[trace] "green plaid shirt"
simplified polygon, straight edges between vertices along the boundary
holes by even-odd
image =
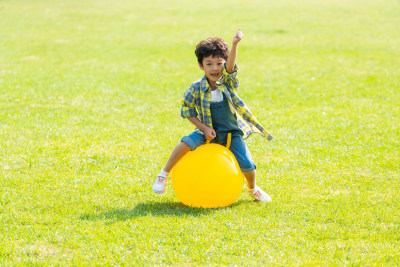
[[[226,71],[226,67],[223,68],[223,74],[218,82],[216,82],[217,90],[221,90],[228,99],[230,104],[234,107],[238,121],[238,125],[243,132],[243,138],[245,139],[253,133],[258,133],[265,137],[266,136],[268,140],[272,140],[273,136],[268,133],[260,124],[237,94],[239,87],[239,80],[237,76],[238,68],[235,64],[234,71],[231,75]],[[196,117],[204,124],[213,129],[210,107],[211,97],[211,89],[208,84],[206,76],[201,79],[191,84],[191,86],[185,91],[182,102],[181,115],[183,118]],[[197,127],[195,131],[202,133]]]

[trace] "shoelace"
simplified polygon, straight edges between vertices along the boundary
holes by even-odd
[[[160,183],[164,183],[166,179],[166,177],[164,177],[158,176],[160,177],[156,177],[158,178],[157,182]]]
[[[259,198],[262,196],[262,193],[259,191],[254,195]]]

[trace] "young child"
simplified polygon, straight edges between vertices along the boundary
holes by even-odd
[[[244,103],[238,96],[239,82],[237,75],[238,69],[236,64],[237,46],[243,35],[240,28],[233,39],[231,50],[222,38],[210,38],[199,43],[195,51],[200,69],[205,73],[204,77],[190,86],[185,92],[182,102],[181,115],[197,127],[193,133],[181,139],[181,143],[176,146],[170,156],[165,166],[157,176],[152,188],[155,193],[161,194],[165,192],[168,175],[175,164],[188,152],[208,141],[226,145],[228,132],[232,134],[230,150],[234,154],[247,181],[248,192],[255,200],[263,202],[271,202],[271,197],[256,185],[256,167],[249,151],[244,141],[252,132],[257,132],[271,140],[273,138],[258,122]]]

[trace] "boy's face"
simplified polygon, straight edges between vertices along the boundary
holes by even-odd
[[[219,80],[222,75],[222,72],[225,61],[226,60],[218,56],[214,57],[211,55],[203,58],[202,64],[199,63],[199,67],[204,71],[207,78],[209,82],[214,82],[214,83]]]

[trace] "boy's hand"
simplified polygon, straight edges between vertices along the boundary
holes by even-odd
[[[243,37],[244,36],[241,30],[241,28],[239,28],[236,34],[233,39],[233,44],[236,45]]]
[[[203,129],[203,133],[205,137],[205,139],[209,141],[210,140],[214,139],[216,137],[216,133],[215,130],[209,127],[206,127]]]

